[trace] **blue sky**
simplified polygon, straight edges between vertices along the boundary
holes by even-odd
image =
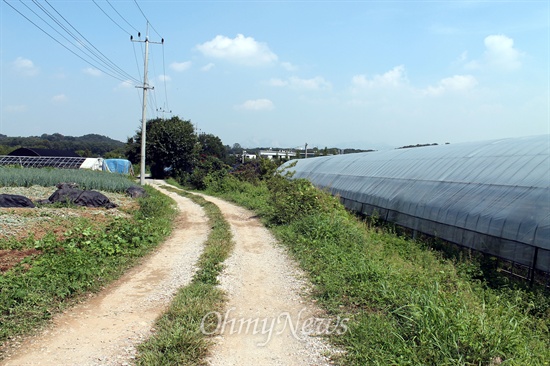
[[[26,136],[56,133],[73,136],[96,133],[124,141],[141,127],[141,89],[135,87],[143,78],[143,43],[130,42],[130,36],[144,40],[148,18],[150,42],[165,40],[164,45],[150,44],[149,84],[154,87],[147,102],[148,118],[176,116],[192,121],[200,131],[219,136],[225,144],[239,143],[245,147],[298,147],[303,145],[325,147],[385,148],[420,143],[454,143],[550,133],[549,99],[550,79],[550,8],[549,1],[176,1],[90,0],[70,1],[0,1],[0,133],[10,136]],[[114,71],[83,52],[84,46],[105,58]],[[75,41],[41,10],[42,6],[79,40]],[[14,7],[59,41],[59,44],[15,11]]]

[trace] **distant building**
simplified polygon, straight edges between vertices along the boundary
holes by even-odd
[[[262,158],[275,159],[273,158],[289,160],[288,159],[296,158],[296,154],[294,151],[286,150],[281,150],[277,151],[271,150],[260,150],[260,157]]]

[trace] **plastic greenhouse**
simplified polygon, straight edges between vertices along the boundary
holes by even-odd
[[[539,270],[550,273],[550,135],[507,139],[484,142],[454,144],[302,159],[288,162],[283,166],[296,162],[293,178],[306,178],[318,187],[340,196],[341,201],[348,209],[368,215],[377,215],[381,218],[401,226]]]
[[[103,166],[102,170],[116,173],[125,174],[129,174],[134,175],[133,167],[130,161],[125,159],[105,159],[103,162]]]

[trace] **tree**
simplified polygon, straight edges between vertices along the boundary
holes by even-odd
[[[231,153],[240,155],[241,153],[242,155],[243,150],[242,146],[238,143],[234,143],[232,149],[231,148]]]
[[[198,136],[198,140],[201,146],[201,155],[209,156],[213,156],[223,161],[225,160],[227,153],[225,148],[220,138],[212,134],[202,134]]]
[[[180,176],[191,172],[197,160],[199,150],[198,141],[194,131],[194,127],[190,121],[181,120],[179,117],[175,116],[167,120],[158,118],[147,121],[146,126],[147,136],[146,149],[146,162],[150,167],[152,178],[164,178],[169,174],[175,176]],[[140,159],[141,130],[138,130],[134,138],[128,139],[126,153],[130,161],[137,163],[136,158]]]

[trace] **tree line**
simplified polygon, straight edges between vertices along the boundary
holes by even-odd
[[[159,118],[148,120],[146,124],[146,164],[149,168],[152,178],[161,179],[172,177],[183,185],[187,185],[197,188],[202,188],[205,184],[205,179],[211,174],[225,174],[236,161],[236,157],[231,152],[232,148],[224,145],[218,136],[204,133],[196,134],[193,125],[190,120],[183,120],[175,116],[169,119],[163,119]],[[126,145],[126,157],[134,164],[139,164],[141,160],[141,140],[142,132],[140,128],[134,136],[128,139]]]
[[[7,155],[20,147],[62,150],[68,150],[73,151],[84,157],[96,157],[100,156],[110,158],[119,158],[125,156],[125,143],[108,137],[96,134],[89,134],[78,137],[67,136],[57,133],[52,134],[42,134],[41,136],[19,137],[10,137],[0,134],[0,155]]]
[[[154,118],[146,121],[146,165],[152,178],[159,179],[170,177],[175,179],[182,185],[200,189],[205,187],[208,181],[219,179],[228,174],[232,174],[247,180],[254,180],[275,170],[283,161],[279,159],[241,159],[245,149],[237,142],[232,146],[224,145],[220,138],[212,134],[204,133],[197,134],[190,120],[183,120],[176,116],[169,119]],[[10,137],[0,134],[0,155],[6,155],[20,147],[65,150],[71,150],[84,157],[125,158],[136,166],[141,163],[141,139],[142,133],[141,128],[136,131],[134,136],[128,138],[126,143],[96,134],[90,134],[79,137],[64,136],[58,133],[27,137]],[[313,147],[308,152],[308,157],[367,151],[373,150],[365,150],[328,148],[320,149]],[[246,149],[247,154],[259,155],[261,148]],[[141,171],[137,166],[134,171]]]

